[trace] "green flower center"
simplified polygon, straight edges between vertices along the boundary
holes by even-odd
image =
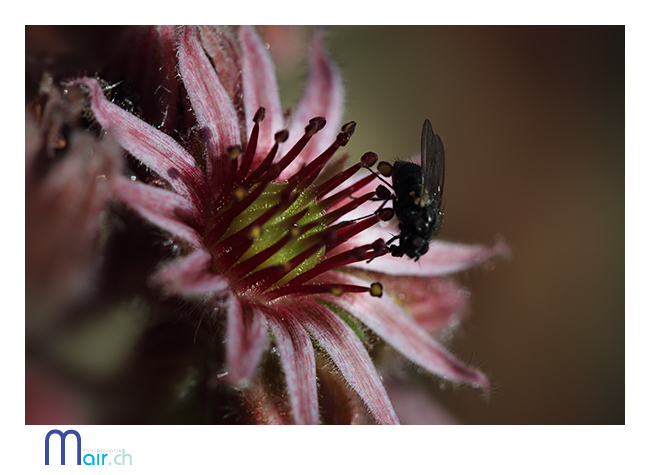
[[[254,236],[254,240],[251,246],[240,258],[235,264],[239,264],[275,244],[290,232],[295,232],[295,237],[254,270],[256,272],[268,267],[285,264],[314,245],[314,241],[308,238],[326,229],[328,225],[320,220],[325,214],[325,209],[316,198],[316,193],[313,187],[309,187],[298,195],[295,201],[284,211],[275,215],[260,227],[254,228],[251,232]],[[282,201],[282,194],[288,184],[284,182],[269,182],[260,196],[248,207],[238,215],[224,235],[227,238],[249,225],[267,211]],[[320,262],[325,252],[324,243],[319,250],[310,256],[275,284],[273,288],[282,285],[296,276],[313,268]],[[302,212],[305,214],[297,221],[289,219]],[[302,232],[300,228],[310,225],[306,231]]]

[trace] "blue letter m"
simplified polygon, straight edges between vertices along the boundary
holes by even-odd
[[[72,434],[76,436],[77,442],[77,465],[81,465],[81,439],[80,435],[77,431],[73,430],[69,430],[64,433],[58,430],[52,430],[47,433],[45,440],[45,465],[49,465],[49,439],[52,434],[58,434],[61,439],[61,465],[65,465],[65,439],[67,435]]]

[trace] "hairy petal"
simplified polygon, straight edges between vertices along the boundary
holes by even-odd
[[[229,373],[228,380],[234,384],[245,384],[257,368],[263,353],[268,345],[268,337],[266,320],[262,311],[255,306],[247,305],[242,305],[242,302],[234,292],[230,291],[226,302],[227,320],[227,331],[226,352]]]
[[[243,111],[241,68],[242,57],[241,48],[237,32],[237,27],[204,25],[199,27],[201,43],[207,55],[209,56],[221,83],[227,92],[233,104],[241,119],[241,114]]]
[[[366,270],[381,272],[389,275],[436,276],[447,275],[463,271],[491,260],[497,257],[508,257],[510,253],[508,246],[501,241],[497,241],[490,246],[453,243],[439,240],[435,240],[430,243],[429,251],[416,262],[406,257],[400,258],[395,258],[388,254],[377,258],[368,263],[363,262],[351,264],[351,266]],[[376,227],[367,230],[362,233],[365,242],[371,242],[375,239],[381,238],[386,239],[386,233]]]
[[[229,287],[229,282],[224,276],[212,273],[212,255],[205,249],[197,249],[188,255],[163,267],[152,276],[152,283],[161,285],[168,292],[172,294],[178,294],[188,296],[203,297],[207,294],[212,293],[220,294],[226,291]]]
[[[317,424],[319,416],[315,361],[314,350],[308,333],[290,313],[286,312],[279,313],[267,312],[267,321],[278,351],[284,372],[293,411],[294,419],[297,424]]]
[[[203,247],[202,236],[195,230],[201,228],[203,224],[202,217],[192,203],[187,199],[175,193],[163,189],[140,183],[133,182],[125,178],[119,178],[115,186],[115,191],[117,198],[138,212],[142,217],[161,228],[197,247]]]
[[[297,159],[292,162],[280,175],[280,179],[283,180],[291,176],[306,163],[310,161],[329,146],[335,139],[338,134],[343,112],[343,87],[339,72],[335,65],[325,50],[322,30],[317,30],[314,35],[310,69],[305,92],[294,114],[289,131],[289,139],[283,150],[289,150],[304,133],[304,129],[311,118],[321,116],[326,118],[327,124],[324,129],[314,136]]]
[[[229,96],[219,79],[204,51],[197,36],[196,27],[185,27],[181,34],[181,41],[178,53],[179,70],[196,116],[199,125],[203,132],[207,147],[206,167],[208,178],[214,192],[219,191],[222,179],[227,172],[230,162],[227,151],[229,147],[241,144],[237,115]]]
[[[96,119],[104,129],[110,131],[118,143],[130,153],[161,176],[181,195],[187,198],[200,210],[203,196],[207,193],[205,177],[201,169],[197,166],[193,157],[169,136],[108,101],[102,92],[100,84],[94,78],[79,78],[68,85],[82,85],[90,89],[92,110]]]
[[[290,310],[299,320],[306,330],[310,332],[313,336],[330,356],[337,366],[345,379],[364,401],[370,411],[379,423],[386,424],[400,424],[398,419],[374,365],[361,342],[350,327],[341,319],[329,310],[310,299],[302,299],[299,306],[295,305],[288,306]]]
[[[260,123],[260,135],[258,141],[256,156],[262,160],[274,144],[274,134],[283,128],[283,118],[277,81],[273,61],[261,38],[252,26],[242,26],[238,32],[241,40],[243,57],[242,72],[244,102],[246,121],[246,135],[250,136],[253,126],[253,118],[260,106],[265,108],[265,120]]]
[[[448,278],[441,277],[402,276],[398,278],[378,273],[368,273],[372,281],[380,281],[383,285],[385,293],[397,300],[403,306],[407,308],[420,326],[429,332],[441,332],[453,328],[455,324],[459,322],[462,315],[467,307],[469,296],[468,291]]]
[[[366,295],[348,293],[334,300],[329,297],[323,297],[356,317],[402,354],[420,366],[437,375],[453,381],[478,385],[482,387],[485,392],[489,393],[490,385],[486,376],[481,372],[458,361],[451,353],[430,337],[424,329],[420,327],[406,311],[386,294],[379,298],[371,298]],[[331,273],[327,276],[343,283],[357,285],[367,285],[367,282],[354,276],[338,273]]]

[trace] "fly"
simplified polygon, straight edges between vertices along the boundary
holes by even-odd
[[[416,261],[428,251],[430,241],[439,233],[442,222],[442,196],[444,183],[445,165],[444,147],[439,136],[434,133],[429,120],[424,120],[421,138],[421,165],[405,161],[397,161],[392,165],[387,162],[380,162],[377,167],[380,174],[392,178],[392,185],[377,175],[383,181],[393,189],[392,194],[384,185],[379,185],[376,191],[378,200],[385,201],[377,211],[379,211],[392,199],[394,213],[399,222],[400,233],[392,237],[386,244],[386,249],[395,257],[406,255]],[[398,244],[391,243],[398,240]]]

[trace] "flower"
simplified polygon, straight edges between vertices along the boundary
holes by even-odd
[[[366,153],[357,164],[343,170],[344,157],[331,161],[337,151],[348,143],[357,124],[349,122],[339,130],[331,124],[340,122],[343,108],[343,90],[338,71],[324,49],[321,33],[316,33],[306,90],[285,130],[273,63],[266,48],[253,28],[226,29],[185,27],[177,30],[161,28],[150,34],[160,40],[158,52],[167,62],[176,42],[178,71],[194,117],[194,136],[183,145],[172,136],[168,123],[186,119],[173,117],[173,100],[160,100],[159,129],[107,100],[97,79],[85,77],[69,82],[69,86],[81,85],[89,91],[93,117],[122,147],[156,176],[146,184],[124,176],[115,185],[117,198],[177,240],[181,256],[160,268],[150,280],[168,293],[194,299],[210,307],[215,318],[226,318],[227,381],[247,392],[260,422],[318,423],[317,359],[323,350],[378,423],[400,422],[365,345],[363,324],[405,356],[432,373],[453,381],[471,383],[489,391],[489,381],[483,373],[462,363],[427,333],[397,298],[382,292],[381,280],[391,282],[391,275],[421,276],[411,280],[413,288],[421,294],[437,275],[462,270],[504,252],[504,246],[467,246],[436,242],[418,264],[385,256],[384,232],[373,226],[391,215],[385,212],[351,220],[342,219],[373,197],[371,173],[353,182],[352,175],[377,161],[374,152]],[[290,406],[290,414],[268,397],[261,385],[252,382],[269,344],[270,333],[274,351],[279,355]],[[423,308],[443,302],[434,293],[418,297]],[[164,88],[173,99],[182,88],[170,84]]]
[[[121,164],[119,147],[110,140],[99,140],[90,133],[84,133],[74,129],[82,110],[82,98],[63,97],[50,74],[45,74],[41,83],[39,97],[28,105],[26,112],[26,199],[25,203],[26,253],[27,329],[46,332],[68,307],[87,297],[91,293],[101,255],[102,240],[101,225],[105,207],[113,192],[112,188]]]

